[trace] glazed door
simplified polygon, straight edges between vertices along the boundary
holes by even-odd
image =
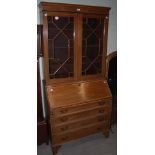
[[[88,76],[101,75],[102,73],[103,55],[103,51],[104,37],[104,18],[103,16],[95,15],[84,15],[82,18],[82,76]]]
[[[58,79],[62,80],[63,79],[70,79],[74,78],[75,74],[75,56],[74,52],[76,47],[75,46],[75,29],[76,25],[75,24],[77,14],[53,13],[48,13],[44,19],[45,24],[44,31],[45,38],[44,40],[45,52],[45,56],[46,74],[46,79],[53,80]]]

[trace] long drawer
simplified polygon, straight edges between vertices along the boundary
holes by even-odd
[[[81,119],[85,119],[89,117],[93,117],[94,115],[94,117],[98,115],[101,115],[105,117],[105,119],[108,115],[109,117],[109,111],[103,107],[97,107],[94,109],[92,109],[84,111],[74,114],[64,116],[58,117],[51,116],[51,121],[53,122],[51,122],[54,126],[58,124],[68,123],[80,120]],[[107,120],[109,118],[108,116]]]
[[[83,127],[90,125],[94,123],[98,123],[106,125],[108,125],[109,121],[106,121],[108,120],[104,117],[106,116],[100,115],[93,117],[89,117],[89,118],[77,121],[70,123],[64,124],[53,126],[52,127],[52,131],[54,134],[61,133],[69,132],[69,131]]]
[[[51,113],[53,115],[56,117],[63,116],[70,114],[79,112],[85,110],[93,108],[98,106],[108,108],[112,107],[110,106],[112,105],[108,103],[112,103],[112,100],[107,99],[105,100],[104,98],[103,100],[99,100],[95,102],[86,103],[82,104],[79,104],[75,106],[71,106],[59,108],[53,109]]]
[[[104,125],[104,124],[95,124],[86,128],[78,129],[80,130],[75,130],[71,132],[65,133],[67,134],[53,135],[52,138],[53,138],[52,141],[53,145],[60,144],[62,144],[69,141],[81,138],[82,137],[88,136],[89,135],[94,134],[99,132],[108,131],[108,130]]]

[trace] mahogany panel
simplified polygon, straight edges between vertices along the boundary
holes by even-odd
[[[86,5],[71,4],[57,3],[41,2],[39,5],[42,11],[47,11],[51,12],[49,11],[55,12],[53,11],[58,11],[58,9],[59,7],[59,11],[62,12],[73,12],[84,13],[99,14],[109,14],[110,7],[109,9],[109,7],[105,7],[93,6],[94,7]]]
[[[96,102],[92,102],[84,103],[73,106],[61,107],[62,108],[51,109],[52,116],[53,114],[56,118],[57,117],[63,116],[71,114],[76,114],[76,113],[90,109],[93,109],[98,107],[99,108],[104,107],[102,108],[106,108],[110,106],[109,102],[110,103],[113,101],[109,100],[103,100],[105,99],[97,101]]]
[[[105,124],[93,124],[89,126],[87,126],[87,127],[76,130],[73,131],[65,134],[57,135],[53,135],[53,142],[52,140],[53,145],[66,143],[67,142],[72,140],[79,139],[79,138],[87,136],[93,134],[100,132],[107,131],[107,128],[103,125]]]
[[[77,121],[73,121],[75,122],[65,124],[57,125],[52,126],[53,133],[56,134],[60,133],[69,132],[72,130],[79,128],[90,125],[91,123],[92,125],[92,121],[94,123],[98,123],[105,124],[106,127],[108,121],[105,120],[104,116],[100,115],[102,116],[89,117],[89,118]]]
[[[98,100],[100,99],[111,98],[111,94],[110,90],[106,81],[101,80],[101,81],[82,82],[80,83],[70,84],[66,85],[68,86],[62,85],[56,87],[48,86],[47,89],[47,94],[48,100],[52,108],[53,108],[72,105],[79,103],[87,102],[92,101]]]
[[[104,114],[105,118],[110,116],[109,115],[110,110],[103,108],[97,108],[95,109],[85,111],[81,111],[81,112],[76,114],[64,116],[62,117],[55,117],[51,116],[51,120],[52,124],[56,125],[59,124],[69,123],[74,121],[78,120],[82,119],[81,120],[85,118],[88,118],[92,116],[98,116],[102,115],[103,116]]]

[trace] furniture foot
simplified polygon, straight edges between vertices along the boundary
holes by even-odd
[[[104,131],[103,130],[103,134],[105,137],[106,138],[110,137],[109,136],[109,130],[107,131],[108,130]]]
[[[52,149],[53,155],[56,155],[61,146],[59,145],[57,146],[52,146]]]

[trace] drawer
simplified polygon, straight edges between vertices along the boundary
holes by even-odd
[[[79,130],[75,130],[71,132],[64,134],[56,134],[52,136],[53,140],[52,141],[53,145],[58,144],[62,144],[66,142],[78,139],[82,137],[83,137],[93,134],[104,131],[104,130],[107,131],[106,127],[105,129],[103,123],[102,125],[98,125],[90,126],[86,128],[83,128]]]
[[[98,116],[96,117],[89,117],[89,118],[78,121],[72,123],[64,124],[66,125],[61,124],[61,125],[52,126],[52,131],[54,134],[57,133],[61,133],[70,132],[72,130],[79,129],[79,128],[87,126],[92,124],[97,123],[108,125],[108,121],[109,122],[104,116]]]
[[[109,113],[105,108],[101,107],[97,107],[97,108],[91,110],[85,111],[79,113],[68,115],[61,117],[63,116],[59,117],[51,117],[51,119],[53,126],[60,124],[64,124],[68,123],[66,124],[73,122],[78,121],[89,118],[90,117],[94,117],[99,115],[102,116],[106,117],[110,114]]]
[[[77,113],[85,110],[94,108],[95,107],[103,107],[107,108],[107,109],[111,107],[111,104],[108,103],[112,103],[112,100],[98,100],[98,101],[85,104],[79,104],[75,106],[64,107],[62,108],[57,108],[52,111],[52,113],[55,117],[64,116],[70,114]]]

